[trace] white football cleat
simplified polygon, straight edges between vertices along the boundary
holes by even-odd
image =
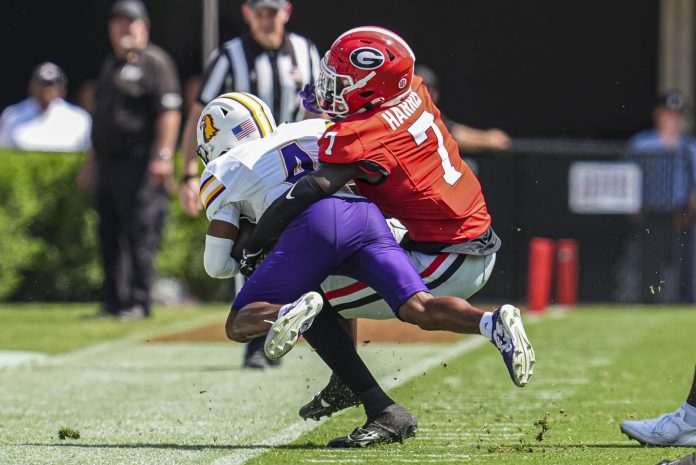
[[[684,422],[684,410],[680,408],[674,412],[668,413],[658,417],[644,420],[628,421],[622,422],[620,427],[622,432],[631,438],[643,444],[662,446],[675,446],[696,447],[696,427],[689,425]]]
[[[310,292],[303,295],[296,301],[290,305],[290,309],[281,317],[276,320],[269,330],[265,342],[264,349],[267,356],[271,359],[277,359],[283,356],[293,348],[304,331],[310,327],[314,319],[323,307],[323,298],[318,292]]]
[[[493,325],[491,342],[497,347],[501,354],[514,384],[519,387],[525,387],[532,376],[535,363],[535,354],[532,346],[526,334],[519,311],[516,307],[506,304],[493,312],[492,319]]]

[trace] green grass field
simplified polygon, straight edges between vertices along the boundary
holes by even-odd
[[[45,352],[51,354],[56,354],[108,340],[112,340],[132,334],[143,335],[149,331],[160,332],[162,327],[180,326],[186,328],[206,320],[210,322],[223,320],[228,310],[229,305],[210,305],[193,308],[189,307],[171,308],[154,312],[152,318],[125,324],[115,319],[89,319],[98,312],[98,306],[87,304],[24,304],[18,305],[0,304],[0,350],[23,350]]]
[[[685,455],[693,450],[642,447],[619,433],[620,420],[652,416],[675,409],[686,397],[696,359],[696,311],[686,308],[582,308],[566,314],[552,313],[536,321],[528,318],[528,331],[536,349],[538,362],[532,383],[522,390],[513,386],[495,349],[477,337],[444,344],[370,344],[359,349],[372,369],[395,399],[412,410],[419,418],[419,434],[406,442],[358,450],[334,450],[323,447],[330,438],[347,433],[364,421],[361,410],[356,408],[321,423],[300,421],[296,410],[320,388],[329,372],[306,345],[297,346],[279,368],[262,373],[241,371],[241,346],[230,343],[151,343],[149,338],[224,318],[226,305],[202,311],[159,311],[153,321],[128,325],[112,322],[78,320],[85,307],[39,306],[17,310],[0,306],[0,349],[22,349],[57,354],[42,361],[0,370],[0,464],[251,464],[256,465],[344,463],[509,464],[654,464],[660,460]],[[80,431],[80,439],[58,439],[58,431],[64,427]]]

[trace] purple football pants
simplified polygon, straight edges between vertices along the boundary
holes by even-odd
[[[396,242],[387,226],[382,213],[374,204],[363,199],[349,199],[329,197],[313,204],[288,225],[274,248],[244,285],[232,306],[232,310],[239,310],[247,304],[260,301],[275,304],[286,304],[294,301],[307,292],[320,289],[321,282],[329,275],[343,275],[365,283],[379,293],[394,312],[415,293],[422,291],[429,292],[408,256]]]

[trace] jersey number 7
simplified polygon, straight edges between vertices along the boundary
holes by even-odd
[[[441,164],[444,170],[444,180],[451,185],[455,184],[462,174],[455,169],[450,160],[448,151],[444,146],[444,141],[442,133],[439,128],[434,122],[434,116],[425,110],[407,129],[414,139],[417,146],[419,146],[428,139],[427,129],[432,129],[438,142],[438,148],[437,152],[441,159]]]

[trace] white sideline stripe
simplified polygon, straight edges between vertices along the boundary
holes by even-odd
[[[50,362],[58,364],[71,362],[78,358],[88,356],[96,356],[103,353],[110,354],[122,348],[130,347],[134,344],[140,343],[149,339],[199,327],[207,324],[219,323],[220,319],[220,314],[216,313],[206,314],[187,320],[177,321],[170,324],[144,330],[139,330],[117,339],[101,342],[91,345],[82,347],[50,357]]]
[[[432,368],[440,365],[448,359],[471,351],[489,342],[484,337],[476,337],[467,339],[451,346],[436,355],[419,362],[417,366],[413,365],[407,369],[400,371],[395,380],[393,375],[379,382],[385,390],[394,388],[412,379],[422,375]],[[270,437],[264,441],[265,448],[238,449],[233,455],[221,457],[215,460],[211,465],[240,465],[272,448],[295,440],[304,434],[321,426],[323,422],[298,421],[288,426],[284,431]]]
[[[48,357],[48,355],[44,353],[21,351],[0,351],[0,368],[14,367],[22,365],[33,361],[42,360]]]
[[[0,369],[7,369],[16,368],[30,362],[43,362],[49,364],[58,364],[69,363],[77,358],[104,353],[113,353],[120,348],[128,347],[148,339],[177,332],[204,325],[212,324],[220,321],[220,315],[212,313],[187,320],[177,321],[167,325],[134,332],[120,338],[77,348],[61,354],[53,355],[38,352],[18,351],[8,351],[0,350]]]

